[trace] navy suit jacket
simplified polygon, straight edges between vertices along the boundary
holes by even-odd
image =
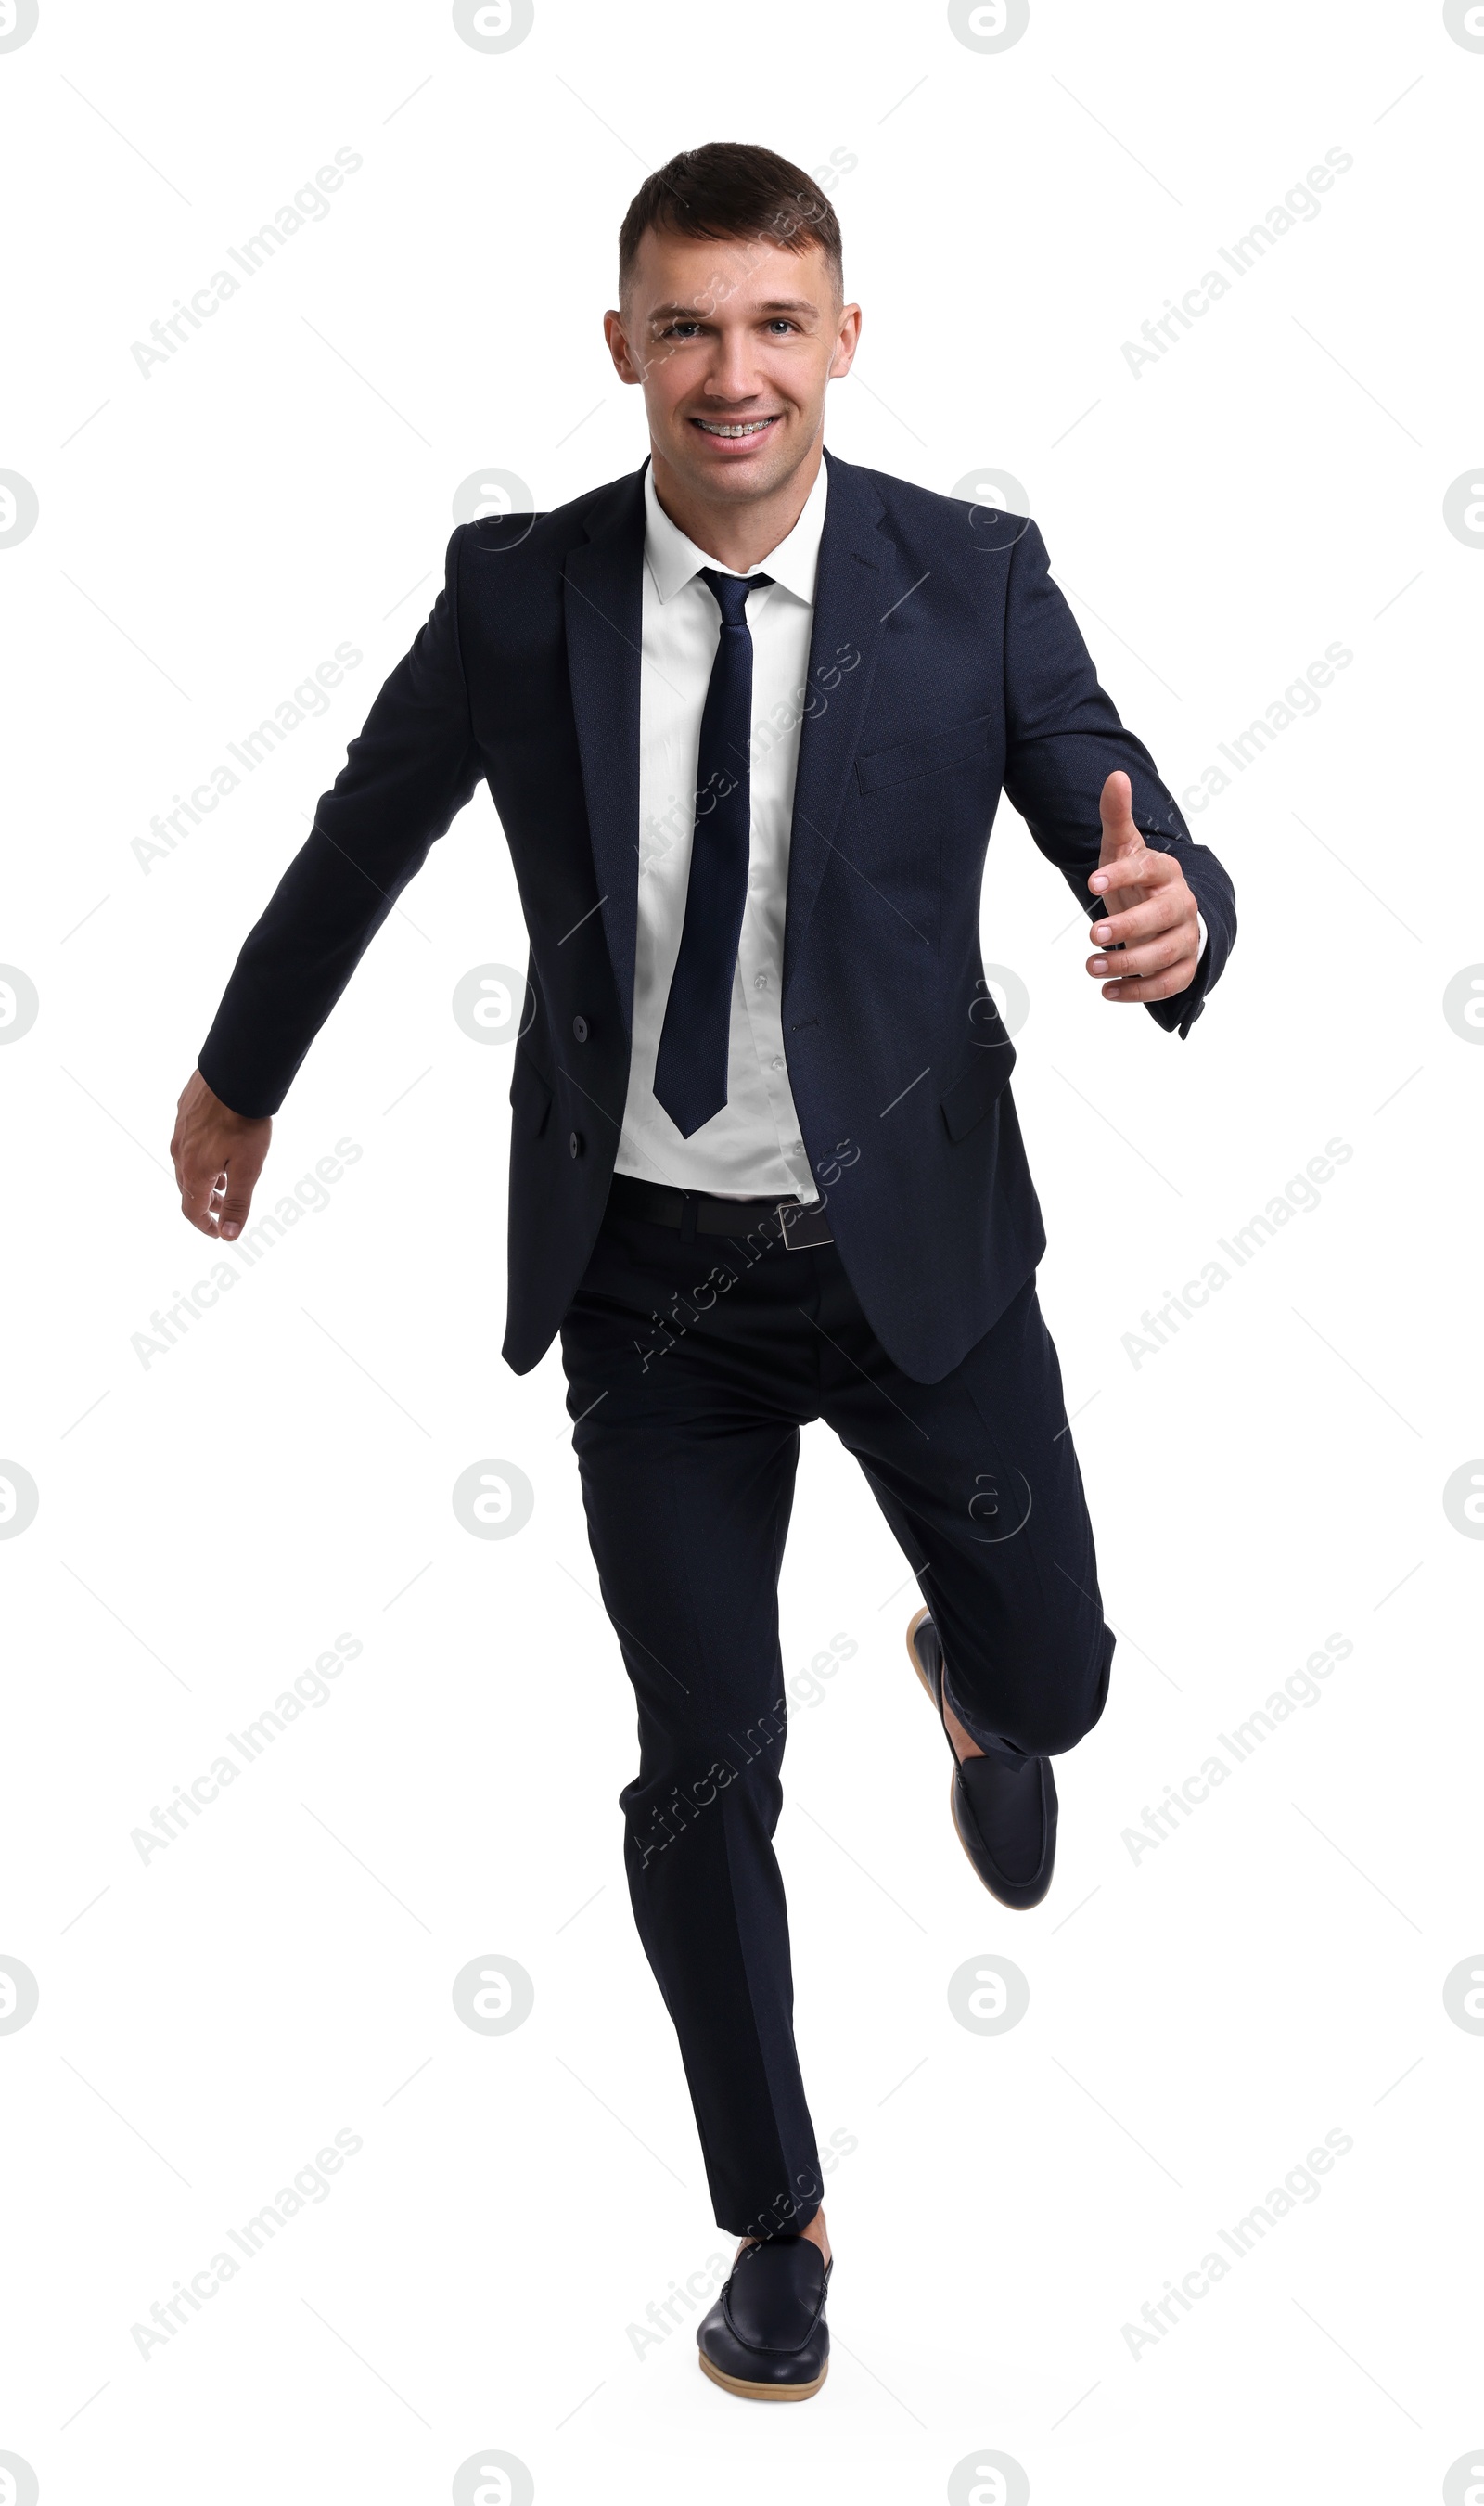
[[[1148,1008],[1160,1026],[1187,1035],[1236,936],[1232,884],[1212,851],[1195,843],[1149,756],[1102,689],[1036,526],[828,456],[829,480],[792,829],[781,1001],[788,1071],[804,1141],[846,1272],[884,1349],[913,1378],[938,1380],[990,1327],[1038,1263],[1046,1240],[1007,1081],[1016,1055],[982,977],[978,908],[987,842],[1002,788],[1089,915],[1102,910],[1085,885],[1100,852],[1099,792],[1112,769],[1130,774],[1134,816],[1148,845],[1176,852],[1206,921],[1209,943],[1189,989]],[[198,1061],[209,1087],[238,1114],[272,1114],[372,935],[483,777],[512,851],[529,936],[533,1015],[512,1057],[507,1361],[522,1374],[545,1354],[584,1270],[603,1216],[626,1100],[637,916],[644,469],[548,514],[474,521],[453,532],[442,592],[408,653],[386,681],[314,825],[242,949]]]

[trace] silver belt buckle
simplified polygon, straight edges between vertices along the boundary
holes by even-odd
[[[796,1202],[790,1203],[779,1202],[776,1206],[785,1249],[808,1249],[808,1243],[802,1248],[795,1248],[789,1223],[816,1217],[822,1208],[820,1203],[806,1205]],[[827,1234],[826,1238],[810,1237],[809,1242],[830,1241]]]

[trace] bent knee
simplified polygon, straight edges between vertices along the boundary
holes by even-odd
[[[1098,1722],[1107,1700],[1113,1644],[1112,1631],[1100,1630],[1090,1654],[1086,1639],[1042,1642],[1013,1665],[1001,1660],[983,1678],[958,1708],[967,1728],[984,1736],[1007,1740],[1029,1755],[1053,1756],[1072,1750]],[[949,1677],[955,1702],[966,1683]]]

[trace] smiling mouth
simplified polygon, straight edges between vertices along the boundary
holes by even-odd
[[[778,422],[778,412],[768,416],[746,421],[730,422],[710,421],[697,417],[691,420],[700,430],[720,439],[729,441],[743,440],[760,434]]]

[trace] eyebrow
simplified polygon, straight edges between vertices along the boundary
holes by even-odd
[[[707,311],[696,305],[672,303],[654,307],[647,318],[652,322],[680,318],[698,321],[709,319],[716,309],[715,304]],[[790,312],[817,313],[819,308],[810,299],[774,299],[756,308],[764,315]]]

